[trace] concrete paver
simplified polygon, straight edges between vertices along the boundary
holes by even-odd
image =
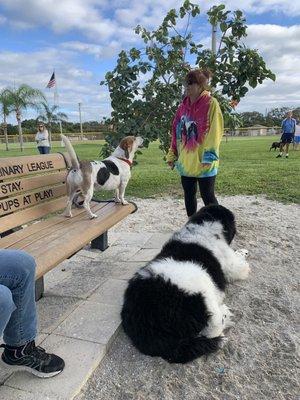
[[[171,232],[167,233],[158,233],[152,234],[150,238],[143,244],[143,248],[150,248],[157,249],[161,249],[165,242],[167,242],[170,238],[173,233],[174,232]]]
[[[146,249],[142,248],[131,257],[131,260],[134,261],[139,261],[144,262],[151,261],[159,252],[160,251],[156,248],[148,248]]]
[[[118,261],[111,261],[107,260],[106,264],[101,264],[101,270],[105,270],[108,276],[112,278],[117,279],[127,280],[131,278],[138,269],[144,265],[144,262],[139,261],[135,262],[130,260],[128,261],[116,262]]]
[[[127,286],[127,280],[109,279],[101,286],[90,296],[89,301],[102,303],[114,305],[122,305],[123,301],[124,292]]]
[[[1,400],[41,400],[40,394],[35,394],[24,391],[19,389],[15,389],[7,386],[4,386],[0,387]],[[43,400],[62,400],[60,399],[62,398],[45,395],[43,395]]]
[[[51,295],[50,296],[46,290],[45,296],[37,302],[37,307],[39,319],[39,331],[44,333],[49,334],[71,313],[73,312],[75,308],[83,301],[77,298],[56,296]]]
[[[63,322],[54,332],[56,334],[102,344],[107,344],[118,328],[120,324],[120,306],[106,304],[96,303],[89,301],[85,301],[67,318]]]
[[[116,245],[127,246],[125,245],[144,247],[144,244],[151,238],[153,234],[151,233],[138,233],[131,232],[127,233],[122,234],[124,235],[119,235],[119,236],[118,240],[113,244]]]

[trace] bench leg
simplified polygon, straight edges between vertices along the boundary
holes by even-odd
[[[91,244],[91,248],[94,249],[98,249],[102,251],[106,250],[109,246],[108,245],[108,236],[107,231],[101,235],[93,240],[92,240]]]
[[[44,278],[42,275],[42,277],[37,280],[36,279],[35,286],[35,301],[37,301],[43,297],[44,289]]]

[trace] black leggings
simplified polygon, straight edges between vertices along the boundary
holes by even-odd
[[[189,217],[194,214],[197,210],[197,199],[196,195],[197,191],[197,183],[198,181],[201,197],[205,206],[211,204],[219,204],[215,196],[214,191],[215,180],[216,176],[201,178],[189,177],[181,176],[181,181],[184,192],[184,196],[186,211]]]

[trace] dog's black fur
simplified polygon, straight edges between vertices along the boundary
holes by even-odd
[[[271,146],[269,151],[274,148],[275,152],[277,148],[280,148],[281,142],[273,142]]]
[[[175,263],[179,261],[191,261],[205,269],[215,284],[223,292],[227,284],[219,261],[210,250],[196,243],[186,243],[177,239],[170,239],[164,246],[161,251],[152,261],[133,276],[129,283],[124,296],[124,302],[121,315],[124,330],[138,350],[147,355],[154,356],[159,356],[172,363],[185,363],[203,355],[217,351],[222,337],[207,338],[199,333],[207,326],[210,315],[205,304],[202,293],[189,294],[175,284],[159,275],[154,274],[150,265],[163,259],[173,259]],[[235,223],[233,214],[227,209],[219,205],[211,205],[203,208],[188,220],[193,224],[201,225],[207,221],[220,221],[223,226],[223,234],[229,244],[235,235]],[[219,237],[215,240],[224,240]]]
[[[178,261],[190,261],[203,266],[214,281],[221,290],[225,290],[226,282],[224,274],[222,270],[219,262],[213,255],[211,251],[194,243],[183,243],[178,240],[171,240],[163,246],[161,252],[153,259],[155,260],[168,258],[172,258]],[[209,265],[209,268],[205,267]]]
[[[104,185],[109,178],[110,178],[110,174],[117,175],[119,175],[119,170],[116,164],[109,160],[103,160],[102,162],[104,165],[104,167],[100,168],[97,174],[97,183],[100,185]]]

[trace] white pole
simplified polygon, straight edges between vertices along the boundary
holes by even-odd
[[[57,79],[56,74],[55,75],[55,82],[54,99],[54,105],[55,105],[59,106],[59,99],[57,83]],[[59,121],[60,132],[62,135],[62,125],[61,121]],[[61,147],[64,147],[64,144],[62,140],[61,143]],[[55,69],[54,72],[55,73]]]
[[[82,123],[81,108],[82,103],[79,102],[78,104],[79,106],[79,114],[80,128],[81,140],[83,140],[83,134]]]
[[[57,82],[57,77],[56,79],[55,68],[54,70],[55,81],[54,92],[54,106],[56,106],[57,105],[58,107],[58,97]]]

